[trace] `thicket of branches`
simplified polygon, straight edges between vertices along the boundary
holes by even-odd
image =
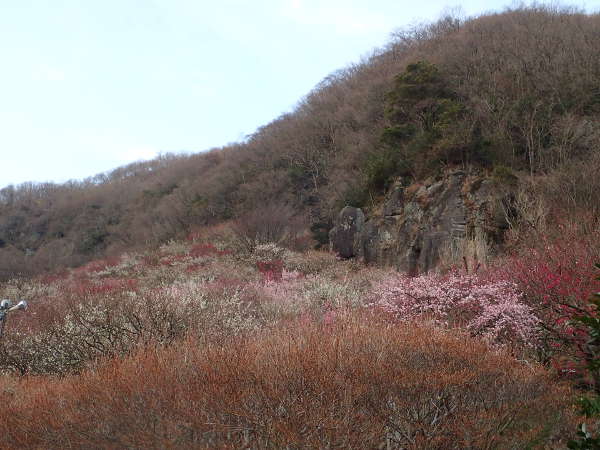
[[[141,348],[130,357],[113,359],[76,377],[27,377],[19,380],[1,379],[0,386],[4,393],[0,417],[12,432],[0,435],[0,445],[4,448],[374,448],[428,449],[561,447],[576,422],[568,401],[570,390],[557,384],[537,365],[528,367],[504,352],[491,352],[480,342],[460,334],[421,325],[393,325],[374,320],[358,320],[353,316],[333,324],[296,324],[243,339],[232,339],[220,345],[200,345],[192,338],[179,342],[177,348]]]
[[[224,221],[275,203],[305,214],[314,231],[323,236],[337,210],[346,204],[366,206],[375,202],[392,179],[398,175],[419,178],[431,175],[448,165],[487,170],[501,169],[568,180],[569,208],[576,208],[589,200],[593,178],[584,176],[579,166],[598,174],[600,142],[600,14],[588,15],[569,8],[533,5],[466,20],[447,16],[435,23],[396,33],[387,46],[360,62],[329,75],[290,112],[258,130],[244,142],[194,155],[167,155],[148,162],[132,164],[80,182],[10,186],[0,191],[0,278],[77,264],[106,254],[161,241],[185,233],[190,227]],[[547,195],[557,195],[548,187]]]

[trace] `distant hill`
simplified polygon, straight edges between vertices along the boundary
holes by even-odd
[[[104,255],[159,242],[188,233],[194,227],[235,219],[267,207],[303,218],[318,242],[324,243],[334,215],[345,205],[374,208],[396,177],[419,181],[448,167],[548,180],[542,193],[556,199],[555,205],[567,211],[596,208],[600,145],[600,17],[561,7],[535,6],[464,20],[452,17],[396,34],[391,42],[360,63],[339,70],[323,80],[290,112],[259,129],[246,142],[197,154],[181,156],[168,155],[146,162],[132,164],[87,180],[62,184],[25,184],[0,190],[0,278],[76,265]],[[569,195],[556,189],[564,185]]]

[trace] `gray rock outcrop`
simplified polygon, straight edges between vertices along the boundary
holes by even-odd
[[[342,210],[334,228],[330,231],[331,248],[344,258],[362,257],[366,263],[386,265],[411,273],[422,273],[437,267],[442,259],[446,261],[453,256],[460,258],[466,244],[484,246],[486,252],[493,252],[502,241],[504,232],[508,226],[502,205],[511,195],[510,189],[487,177],[470,175],[458,169],[445,173],[436,179],[430,179],[420,184],[415,184],[405,187],[400,179],[391,187],[380,210],[373,212],[366,221],[361,209],[347,207]]]
[[[341,258],[349,258],[361,255],[362,244],[361,243],[361,236],[363,231],[365,220],[365,216],[361,209],[349,206],[345,206],[339,214],[334,228],[329,232],[329,238],[331,247]]]

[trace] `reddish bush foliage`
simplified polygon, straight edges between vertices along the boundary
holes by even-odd
[[[209,243],[201,243],[193,246],[189,253],[190,256],[194,257],[198,257],[210,255],[216,255],[221,256],[231,254],[231,251],[227,250],[218,250],[213,244]]]
[[[279,260],[273,260],[271,261],[259,261],[256,263],[259,271],[263,277],[263,281],[266,282],[281,281],[283,272],[283,261]]]
[[[189,256],[185,255],[171,255],[160,259],[160,265],[169,267],[172,266],[178,262],[187,260]]]
[[[201,239],[202,239],[203,233],[200,231],[192,231],[186,236],[186,240],[190,242],[195,242]]]
[[[119,292],[124,291],[133,291],[137,289],[138,280],[134,279],[103,278],[99,280],[79,279],[75,279],[64,285],[64,290],[78,296],[83,297],[93,295]]]
[[[594,292],[600,291],[600,281],[596,279],[597,273],[593,265],[600,260],[600,228],[584,220],[578,223],[571,221],[563,221],[544,233],[532,232],[527,241],[530,245],[499,261],[489,274],[493,278],[508,279],[516,282],[522,292],[525,300],[533,309],[542,322],[545,333],[545,351],[542,357],[547,360],[554,358],[552,363],[561,374],[571,377],[585,375],[583,364],[573,363],[573,359],[582,359],[584,348],[589,338],[586,332],[573,325],[572,319],[583,314],[596,314],[590,307],[588,300]]]
[[[552,383],[542,369],[521,364],[502,352],[489,352],[484,344],[457,333],[417,325],[393,326],[371,318],[341,317],[323,327],[309,323],[221,345],[200,345],[192,339],[170,348],[149,348],[125,359],[114,359],[78,377],[9,379],[0,381],[0,419],[11,432],[0,434],[0,448],[373,448],[441,449],[464,448],[522,448],[530,444],[560,445],[557,436],[572,425],[573,417],[567,401],[569,390]]]
[[[592,236],[572,232],[571,227],[561,227],[565,234],[557,237],[551,237],[544,235],[538,236],[536,247],[523,249],[517,254],[503,261],[499,269],[500,273],[517,282],[528,296],[553,309],[559,308],[563,305],[570,304],[582,306],[589,297],[600,288],[600,282],[595,277],[594,264],[600,256],[595,242],[590,242]]]

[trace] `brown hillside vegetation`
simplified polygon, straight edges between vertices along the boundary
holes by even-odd
[[[389,44],[361,62],[329,75],[291,111],[256,131],[245,142],[194,155],[166,155],[152,161],[137,163],[77,183],[10,186],[0,190],[0,278],[77,265],[91,259],[183,235],[192,227],[224,221],[269,204],[290,209],[311,227],[315,238],[324,243],[334,214],[346,204],[369,208],[397,175],[413,180],[427,176],[447,166],[462,166],[469,169],[550,177],[544,179],[569,181],[569,191],[562,206],[578,211],[591,205],[589,193],[597,191],[599,163],[600,124],[600,14],[587,15],[569,8],[541,5],[508,9],[504,12],[465,20],[447,16],[436,23],[397,33]],[[557,199],[556,184],[549,183],[536,195]]]
[[[84,180],[60,184],[26,184],[0,189],[0,299],[27,299],[28,311],[3,306],[0,345],[0,418],[6,431],[0,435],[0,449],[133,448],[378,448],[393,449],[565,448],[571,439],[570,448],[593,448],[600,426],[592,392],[600,393],[598,306],[589,299],[599,290],[600,225],[600,14],[587,15],[572,8],[535,5],[469,19],[451,17],[397,33],[385,48],[321,81],[296,107],[241,142],[200,154],[166,155]],[[360,207],[373,221],[392,185],[412,192],[441,174],[454,171],[475,179],[489,178],[508,192],[498,211],[508,222],[501,232],[501,252],[486,259],[452,260],[428,273],[402,273],[310,247],[326,244],[333,219],[345,204]],[[579,417],[577,399],[588,396],[587,417]]]
[[[10,313],[0,343],[0,418],[11,431],[0,436],[0,448],[262,448],[549,448],[561,448],[576,432],[575,391],[565,383],[571,379],[584,387],[589,383],[588,373],[573,362],[583,335],[573,332],[562,308],[565,299],[581,301],[600,287],[580,266],[587,263],[586,254],[566,236],[573,253],[544,266],[547,256],[528,253],[506,265],[513,273],[501,266],[476,275],[457,272],[409,277],[391,270],[338,260],[332,253],[317,251],[294,252],[271,243],[254,245],[251,250],[226,227],[219,226],[144,252],[131,252],[58,273],[0,283],[0,298],[28,299],[30,310]],[[556,262],[565,278],[556,280],[552,271]]]
[[[289,323],[288,328],[218,345],[203,344],[191,338],[164,349],[148,347],[127,358],[103,363],[99,368],[62,379],[34,378],[0,381],[0,419],[11,432],[0,435],[1,448],[401,448],[414,449],[523,448],[544,442],[560,445],[559,435],[573,426],[568,400],[569,390],[552,383],[543,369],[518,362],[503,352],[492,353],[483,344],[458,333],[439,330],[427,325],[393,325],[371,318],[348,316],[333,324]]]

